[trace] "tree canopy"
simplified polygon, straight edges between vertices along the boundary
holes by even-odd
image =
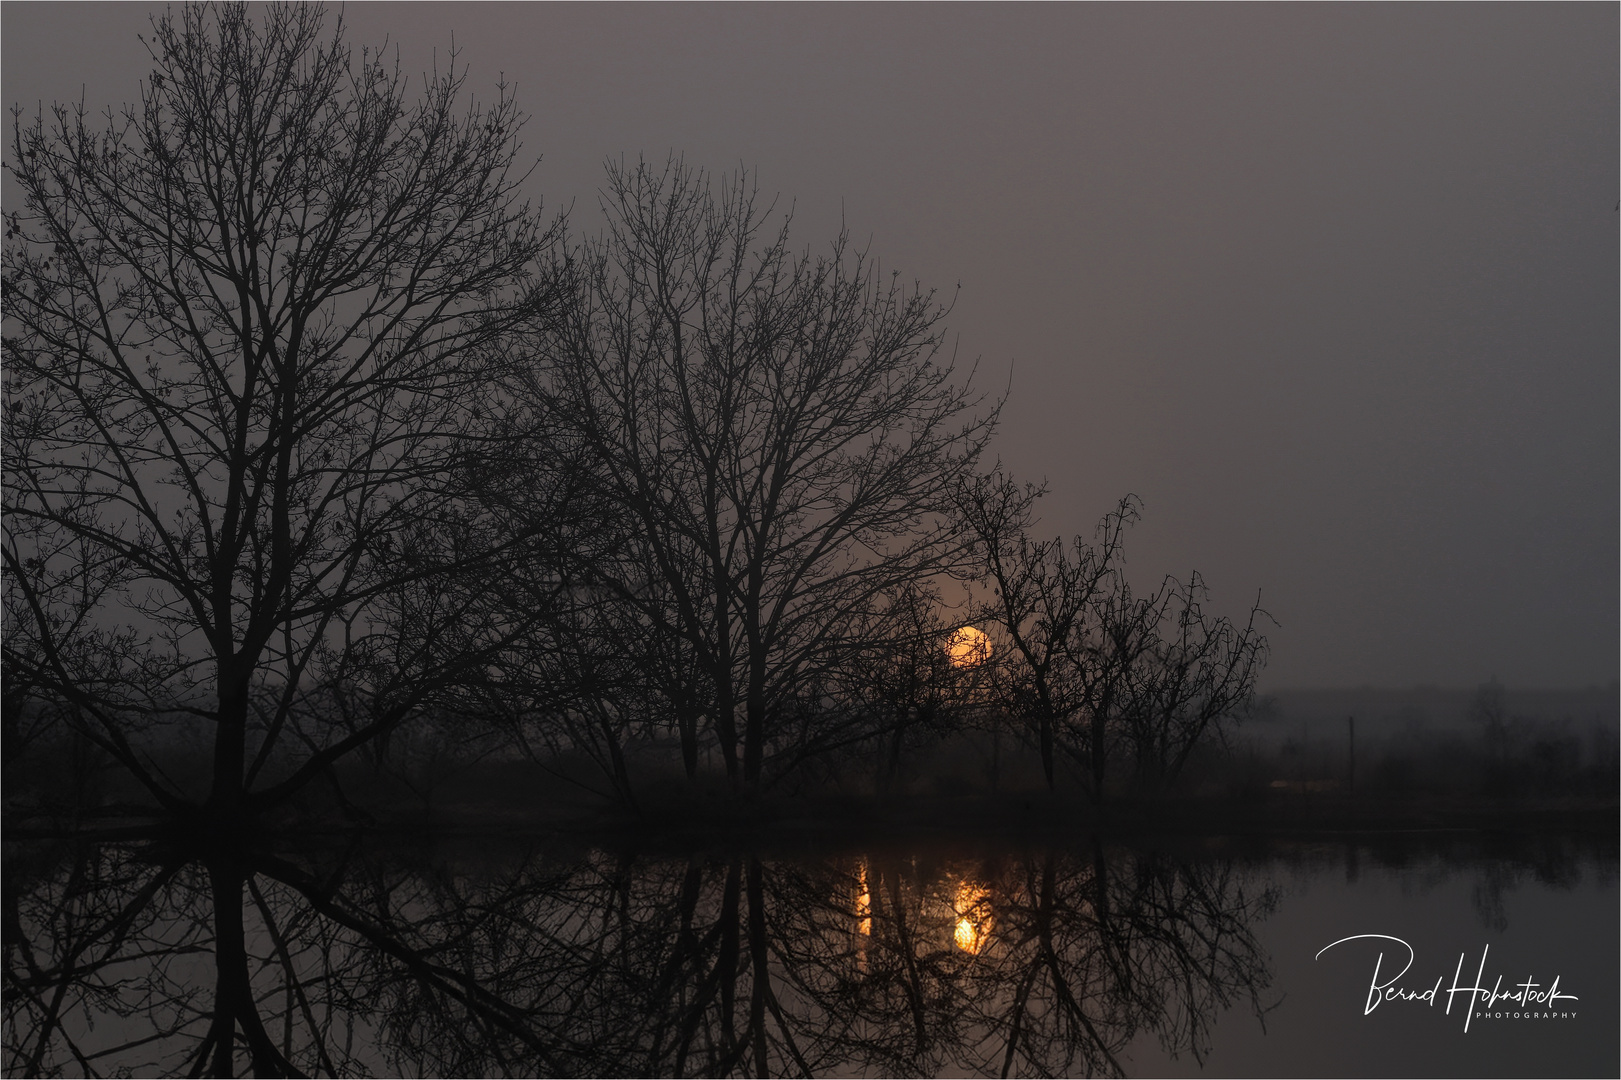
[[[11,169],[25,206],[8,214],[5,254],[8,672],[60,694],[89,733],[171,805],[179,798],[127,741],[130,726],[185,713],[215,727],[213,809],[233,813],[280,740],[292,737],[318,762],[397,722],[448,664],[420,634],[402,633],[375,609],[381,599],[487,552],[460,484],[496,430],[490,388],[501,342],[541,298],[537,264],[553,234],[517,196],[518,108],[509,96],[462,110],[463,71],[434,75],[413,102],[404,76],[367,51],[357,55],[317,6],[274,6],[257,22],[243,6],[185,7],[154,20],[153,71],[139,104],[97,126],[80,106],[13,122]],[[324,698],[345,687],[362,690],[372,706],[353,731],[333,732]]]
[[[1035,539],[1034,495],[986,461],[1000,411],[946,346],[947,303],[839,235],[803,248],[747,169],[720,179],[681,161],[608,163],[601,235],[580,238],[524,200],[519,107],[503,85],[488,103],[471,102],[458,61],[415,84],[316,6],[187,6],[155,18],[140,103],[98,118],[79,105],[13,117],[9,167],[22,199],[5,213],[4,658],[8,739],[25,705],[113,757],[171,812],[230,824],[279,805],[362,747],[381,761],[401,728],[424,724],[458,744],[482,737],[548,762],[579,754],[599,765],[617,798],[635,800],[627,749],[672,738],[689,781],[714,751],[731,792],[751,797],[806,769],[870,771],[887,789],[908,746],[980,726],[1029,738],[1052,785],[1067,761],[1096,798],[1112,782],[1163,783],[1248,700],[1265,648],[1256,627],[1207,616],[1198,575],[1134,596],[1118,568],[1122,540],[1139,509],[1129,497],[1105,519],[1096,544]],[[178,731],[210,746],[206,793],[167,773],[154,748]],[[971,622],[989,635],[974,664],[951,663],[946,651]],[[995,602],[973,609],[945,602],[975,579],[995,585]]]

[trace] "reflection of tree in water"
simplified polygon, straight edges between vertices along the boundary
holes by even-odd
[[[8,1075],[95,1074],[138,1060],[172,1072],[178,1063],[147,1049],[185,1032],[210,1008],[209,991],[195,957],[211,948],[207,878],[192,871],[187,882],[176,867],[143,863],[119,848],[82,847],[58,863],[31,865],[27,857],[7,859],[4,895],[4,952],[5,1071]]]
[[[1268,976],[1250,929],[1272,898],[1248,893],[1226,864],[1091,850],[929,864],[902,858],[763,858],[743,853],[684,859],[591,855],[424,868],[382,858],[162,853],[112,845],[13,857],[6,873],[5,1069],[9,1075],[94,1074],[125,1070],[183,1075],[419,1073],[438,1075],[936,1074],[1119,1073],[1118,1050],[1137,1034],[1154,1031],[1169,1048],[1200,1054],[1216,1014],[1265,987]]]
[[[1484,860],[1472,889],[1472,900],[1475,911],[1483,927],[1500,933],[1509,927],[1504,895],[1520,888],[1529,878],[1547,886],[1569,890],[1578,885],[1583,877],[1583,861],[1580,847],[1563,836],[1538,837],[1538,842],[1527,850],[1516,851],[1507,845],[1496,853],[1503,857],[1519,854],[1520,858],[1504,857]]]

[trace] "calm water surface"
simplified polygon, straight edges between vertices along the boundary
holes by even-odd
[[[1227,841],[1126,844],[1084,836],[1059,846],[999,838],[820,849],[609,850],[554,842],[339,843],[278,853],[184,852],[146,844],[8,844],[5,868],[5,1071],[7,1075],[908,1075],[1616,1075],[1618,947],[1615,841],[1551,837],[1496,843],[1465,837],[1244,847]],[[1538,1000],[1485,1003],[1453,986],[1522,993]]]

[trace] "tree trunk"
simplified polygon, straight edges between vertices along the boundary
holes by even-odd
[[[770,988],[769,948],[764,907],[763,868],[757,858],[750,856],[747,877],[747,891],[749,923],[749,949],[752,969],[750,1011],[750,1025],[756,1077],[770,1076],[765,1016],[767,996]]]
[[[301,1075],[276,1048],[265,1029],[257,1011],[248,968],[243,919],[244,869],[228,861],[210,861],[208,868],[213,897],[216,938],[216,976],[213,1075],[224,1077],[234,1076],[234,1034],[239,1027],[247,1044],[252,1071],[255,1076],[291,1077]]]
[[[891,739],[886,763],[882,768],[882,794],[887,796],[893,792],[899,777],[904,737],[909,717],[904,711],[897,721]]]
[[[635,812],[639,813],[622,747],[612,731],[606,734],[613,775],[613,782],[619,793],[621,800]]]
[[[690,785],[696,783],[698,766],[698,714],[689,697],[684,696],[677,706],[677,719],[683,763],[686,777]]]
[[[744,785],[746,794],[752,797],[760,794],[760,783],[763,765],[763,749],[766,705],[763,688],[751,684],[747,704],[743,751]]]
[[[1042,667],[1032,664],[1037,690],[1037,711],[1038,743],[1044,774],[1049,791],[1055,789],[1054,741],[1053,720],[1055,710],[1052,701],[1052,696]]]
[[[238,820],[245,809],[244,772],[249,689],[247,679],[229,677],[222,672],[220,679],[216,733],[214,746],[212,787],[206,807],[211,827],[225,826]]]
[[[735,712],[736,700],[732,671],[732,654],[725,642],[724,633],[726,626],[723,611],[717,611],[717,620],[722,642],[715,659],[715,718],[717,739],[720,745],[728,779],[734,794],[739,788],[738,737]]]
[[[742,868],[740,858],[734,857],[728,868],[724,889],[720,914],[721,934],[715,969],[720,989],[721,1003],[720,1015],[722,1040],[716,1056],[721,1060],[730,1057],[736,1047],[735,1022],[736,988],[740,958],[740,923],[739,901],[742,888]]]
[[[1090,761],[1093,780],[1093,798],[1101,802],[1104,792],[1104,782],[1106,767],[1106,750],[1105,745],[1106,727],[1104,710],[1093,711],[1090,727],[1091,734]]]
[[[735,705],[729,693],[718,695],[719,705],[716,710],[716,731],[728,780],[734,793],[739,790],[740,780],[738,749],[738,739],[735,716]]]
[[[1052,719],[1048,710],[1043,708],[1039,716],[1038,734],[1040,751],[1045,778],[1049,790],[1055,789],[1054,742]]]

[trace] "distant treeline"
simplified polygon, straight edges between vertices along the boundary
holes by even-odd
[[[1426,793],[1521,798],[1614,798],[1621,776],[1618,754],[1618,684],[1581,690],[1512,690],[1492,681],[1472,691],[1433,688],[1286,691],[1262,696],[1252,711],[1251,721],[1232,747],[1233,766],[1291,793],[1328,790],[1402,796]]]

